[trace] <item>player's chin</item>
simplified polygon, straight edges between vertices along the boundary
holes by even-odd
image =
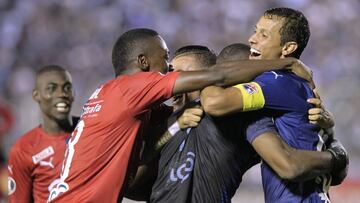
[[[56,121],[61,122],[67,121],[69,118],[69,113],[71,112],[56,112],[58,113],[54,114],[54,119],[55,117]]]

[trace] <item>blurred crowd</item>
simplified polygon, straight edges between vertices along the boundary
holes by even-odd
[[[9,133],[2,137],[2,150],[5,155],[11,144],[23,133],[39,123],[40,113],[31,96],[35,71],[45,64],[58,64],[68,69],[73,76],[76,98],[72,113],[78,116],[81,112],[81,106],[97,85],[114,76],[111,63],[111,49],[117,37],[129,28],[146,27],[155,29],[163,36],[171,51],[188,44],[201,44],[206,45],[218,52],[226,45],[237,42],[245,42],[253,31],[255,23],[263,12],[268,8],[282,6],[294,8],[303,12],[308,19],[311,27],[311,35],[309,43],[301,59],[314,70],[314,75],[319,91],[326,106],[336,115],[336,136],[343,142],[350,154],[350,164],[349,179],[360,181],[360,157],[360,90],[360,56],[360,0],[336,1],[308,0],[225,0],[221,1],[209,0],[102,0],[0,0],[0,102],[8,106],[15,116],[16,123]]]

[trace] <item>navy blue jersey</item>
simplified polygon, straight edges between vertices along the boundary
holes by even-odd
[[[314,97],[313,93],[306,81],[287,71],[273,71],[264,73],[256,78],[254,82],[262,88],[259,92],[262,92],[264,100],[264,106],[270,113],[273,117],[276,126],[282,139],[290,146],[294,148],[299,149],[318,151],[322,150],[323,146],[323,142],[319,135],[320,128],[309,123],[307,111],[311,106],[306,99]],[[262,178],[266,202],[292,202],[325,202],[329,200],[326,195],[328,187],[323,187],[320,177],[315,184],[315,180],[297,183],[283,180],[264,162],[262,165]],[[255,137],[248,137],[249,141],[255,139]]]
[[[205,114],[198,127],[192,129],[187,131],[180,131],[166,144],[161,153],[158,175],[157,179],[152,189],[151,202],[174,202],[178,203],[189,202],[230,202],[238,187],[241,182],[244,172],[259,161],[259,157],[249,143],[247,142],[243,133],[246,123],[242,121],[240,117],[247,118],[247,116],[235,115],[213,121],[214,120]],[[256,136],[260,133],[267,131],[275,131],[274,126],[260,124],[257,128],[255,126],[248,130],[249,136]],[[270,119],[267,122],[273,123]]]

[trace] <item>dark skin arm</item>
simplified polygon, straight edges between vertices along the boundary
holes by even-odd
[[[276,134],[271,132],[267,132],[259,136],[253,140],[252,145],[257,152],[268,165],[283,179],[295,181],[303,181],[314,178],[320,175],[325,173],[329,173],[332,169],[332,157],[331,153],[327,151],[321,152],[314,151],[300,150],[292,148],[288,145]]]
[[[275,70],[288,69],[303,78],[310,81],[311,79],[311,74],[309,70],[305,67],[297,65],[299,61],[293,58],[284,58],[286,59],[266,60],[248,60],[228,61],[220,63],[215,65],[209,70],[196,71],[186,72],[181,72],[175,83],[173,90],[174,95],[197,90],[204,88],[211,85],[220,86],[228,86],[250,81],[258,75],[266,71]]]

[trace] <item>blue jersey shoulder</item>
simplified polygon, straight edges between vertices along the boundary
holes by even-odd
[[[308,98],[313,98],[313,93],[310,87],[305,80],[299,77],[288,71],[269,71],[271,72],[266,72],[258,76],[254,81],[258,83],[261,87],[264,95],[265,101],[265,108],[281,110],[300,111],[306,111],[312,106],[306,102]]]

